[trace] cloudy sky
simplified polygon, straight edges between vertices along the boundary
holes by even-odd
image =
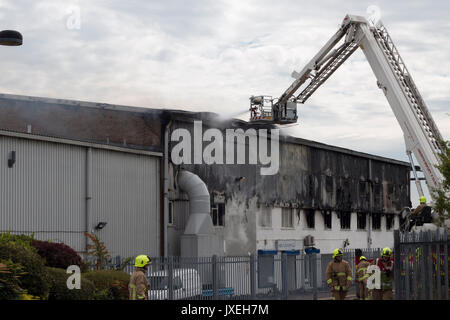
[[[248,109],[249,96],[263,94],[278,97],[294,80],[289,76],[293,70],[300,71],[336,31],[347,13],[368,16],[375,5],[378,9],[382,20],[389,31],[444,138],[450,140],[450,1],[363,1],[235,0],[211,1],[201,0],[129,1],[45,0],[0,0],[0,29],[17,29],[25,36],[23,47],[0,47],[0,92],[14,94],[79,100],[155,108],[170,108],[216,112],[226,116],[236,115]],[[299,125],[283,130],[289,134],[324,143],[401,160],[407,160],[402,132],[383,94],[376,86],[376,80],[362,52],[358,50],[299,110]]]

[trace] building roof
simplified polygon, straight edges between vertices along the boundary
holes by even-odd
[[[127,148],[162,152],[162,134],[164,126],[170,120],[191,122],[195,120],[201,120],[208,125],[220,128],[240,128],[244,130],[255,127],[250,123],[238,119],[222,119],[218,114],[210,112],[196,112],[181,110],[145,108],[102,103],[6,94],[0,94],[0,130],[37,135],[116,146]],[[395,164],[409,166],[409,163],[321,143],[291,136],[281,135],[280,142],[305,145],[312,147]],[[277,128],[268,124],[265,128]]]

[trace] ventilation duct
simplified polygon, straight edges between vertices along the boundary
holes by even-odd
[[[181,237],[181,256],[199,257],[201,256],[205,257],[219,254],[218,238],[215,232],[210,213],[210,195],[205,183],[196,175],[186,170],[180,170],[177,175],[177,183],[180,190],[186,192],[189,198],[189,216],[184,233]]]

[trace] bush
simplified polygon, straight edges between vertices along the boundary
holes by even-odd
[[[0,260],[0,300],[12,300],[19,299],[24,290],[20,288],[20,284],[19,277],[24,275],[23,268],[20,263],[14,263],[10,260]]]
[[[34,235],[30,236],[29,236],[22,234],[18,235],[16,234],[12,234],[9,232],[5,232],[7,233],[1,233],[0,236],[0,245],[1,243],[5,244],[4,243],[14,242],[30,250],[35,252],[37,251],[31,244],[34,239],[33,240]]]
[[[87,267],[77,252],[70,247],[62,243],[54,243],[46,241],[33,240],[31,244],[37,251],[40,256],[46,260],[46,265],[49,267],[67,269],[71,265],[75,265],[79,266],[82,272],[87,271]]]
[[[130,279],[130,275],[122,271],[110,270],[97,270],[95,271],[91,271],[84,274],[85,278],[90,280],[94,283],[96,290],[95,299],[100,300],[128,300],[129,295],[128,290],[128,284]]]
[[[89,280],[84,277],[84,274],[81,274],[81,289],[67,289],[67,280],[70,275],[71,274],[67,274],[65,269],[46,267],[46,270],[49,276],[50,282],[49,280],[50,286],[48,300],[94,300],[95,285]]]
[[[22,245],[15,241],[8,242],[0,242],[0,260],[10,261],[15,264],[19,264],[23,267],[23,271],[27,273],[19,278],[20,287],[27,290],[28,294],[42,298],[46,298],[48,291],[48,278],[44,268],[44,261],[34,250]]]

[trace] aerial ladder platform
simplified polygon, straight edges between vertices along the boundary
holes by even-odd
[[[443,180],[443,176],[435,166],[440,163],[439,155],[442,151],[441,143],[443,139],[427,107],[388,32],[381,22],[374,24],[368,22],[363,16],[347,15],[344,19],[339,29],[323,47],[300,72],[293,71],[292,76],[295,80],[278,99],[267,96],[250,96],[251,123],[291,124],[298,122],[297,105],[305,103],[311,96],[357,49],[361,48],[377,79],[377,85],[383,92],[386,97],[403,132],[406,148],[406,152],[410,160],[419,196],[424,195],[413,161],[413,153],[424,175],[428,188],[434,189],[439,187]]]

